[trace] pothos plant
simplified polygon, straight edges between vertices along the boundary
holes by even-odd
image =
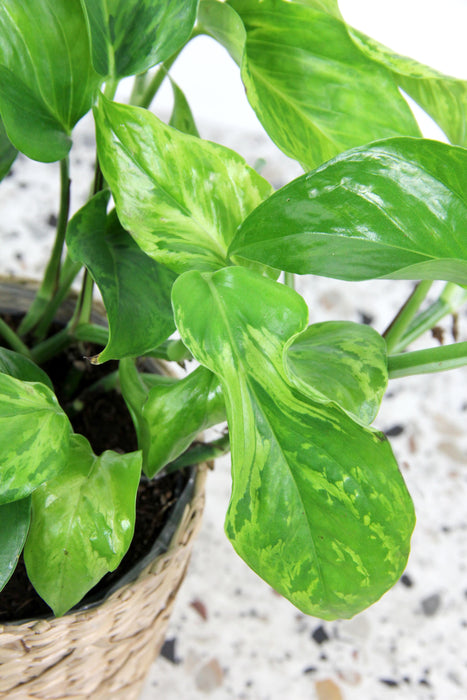
[[[17,331],[0,321],[5,348],[0,351],[0,585],[7,583],[22,550],[31,583],[58,616],[66,612],[108,571],[117,567],[133,536],[135,494],[142,470],[150,477],[232,448],[232,491],[225,522],[226,533],[239,555],[265,580],[304,612],[328,619],[351,616],[373,603],[396,581],[405,567],[415,518],[411,500],[386,437],[371,426],[390,378],[451,368],[467,363],[467,342],[407,353],[408,344],[467,300],[466,102],[467,84],[394,53],[346,24],[335,0],[49,0],[3,0],[0,10],[1,175],[6,176],[18,150],[33,160],[60,163],[61,197],[56,237],[38,294]],[[185,95],[170,76],[170,68],[188,42],[205,33],[224,46],[238,66],[251,105],[276,146],[303,166],[305,173],[277,191],[234,151],[200,138]],[[103,350],[90,361],[119,360],[119,384],[137,430],[139,451],[123,455],[110,451],[95,455],[85,437],[75,434],[40,364],[77,339],[100,342]],[[308,306],[292,286],[295,274],[359,281],[380,278],[416,280],[420,282],[383,337],[370,327],[338,320],[308,325]],[[97,147],[96,170],[88,202],[69,218],[69,156],[75,124],[91,109],[94,115]],[[194,357],[200,366],[179,381],[138,373],[134,359],[141,355],[178,361]],[[452,145],[424,139],[400,88],[438,122]],[[81,268],[85,271],[75,312],[64,330],[51,331],[51,321]],[[175,103],[169,125],[148,109],[162,81],[170,78]],[[211,444],[189,448],[199,432],[227,419],[228,435]],[[100,289],[108,317],[108,329],[90,323],[93,284]],[[120,80],[136,76],[128,105],[113,99]],[[421,310],[433,279],[447,282],[439,299]]]

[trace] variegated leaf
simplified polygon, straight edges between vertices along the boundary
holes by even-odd
[[[292,338],[286,347],[284,357],[285,369],[291,383],[314,400],[326,403],[336,403],[352,417],[363,424],[370,425],[375,418],[387,386],[388,378],[386,343],[379,333],[368,326],[350,322],[330,321],[311,325],[302,333]]]
[[[68,450],[71,426],[66,415],[60,407],[56,398],[52,391],[42,383],[22,381],[6,374],[0,373],[0,449],[2,456],[0,468],[0,504],[25,498],[45,481],[53,477],[66,466],[68,458]]]
[[[226,531],[237,552],[264,579],[306,613],[327,619],[352,616],[375,601],[398,579],[406,564],[414,518],[413,506],[388,443],[382,434],[362,428],[338,408],[316,403],[291,388],[284,374],[283,359],[284,343],[307,326],[307,308],[302,298],[291,290],[245,269],[231,267],[212,274],[192,271],[178,278],[172,291],[177,326],[184,342],[199,362],[217,374],[224,390],[232,449],[232,493],[226,520]]]
[[[256,206],[272,192],[272,186],[247,165],[241,156],[222,146],[183,133],[165,124],[147,110],[113,103],[101,98],[95,111],[99,160],[105,177],[111,189],[120,221],[147,254],[177,272],[189,269],[214,270],[227,265],[227,249],[239,224]]]

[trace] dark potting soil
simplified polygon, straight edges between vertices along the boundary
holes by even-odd
[[[108,449],[123,453],[137,450],[136,433],[129,413],[121,394],[115,389],[108,391],[90,389],[100,380],[117,370],[118,363],[110,361],[102,365],[93,365],[86,359],[102,349],[87,343],[80,343],[71,347],[42,366],[51,378],[60,404],[69,416],[75,432],[83,434],[89,441],[97,455]],[[135,531],[129,550],[116,570],[106,575],[86,596],[82,604],[101,595],[133,567],[151,548],[168,519],[172,509],[187,483],[188,473],[181,471],[151,480],[142,477],[137,493]],[[23,559],[21,556],[16,570],[0,595],[0,622],[41,617],[51,615],[51,610],[35,591],[28,579]],[[2,315],[13,327],[17,325],[18,319]],[[80,410],[76,410],[78,398]]]

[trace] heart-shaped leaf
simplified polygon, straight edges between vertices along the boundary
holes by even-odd
[[[0,488],[0,504],[25,498],[45,481],[51,479],[67,465],[69,440],[71,428],[68,418],[60,407],[54,394],[48,387],[41,383],[22,381],[6,374],[0,373],[0,450],[2,454]]]
[[[232,0],[231,4],[241,17],[245,25],[247,37],[242,67],[242,77],[250,103],[267,132],[280,149],[303,164],[305,169],[310,169],[349,148],[387,137],[407,135],[419,136],[420,132],[410,109],[402,96],[390,71],[361,52],[349,37],[345,23],[337,17],[308,5],[277,0]]]
[[[240,227],[230,251],[236,260],[248,259],[300,274],[308,273],[348,280],[363,280],[381,277],[400,279],[441,279],[462,284],[467,284],[467,239],[465,235],[465,222],[467,218],[467,150],[430,140],[405,138],[386,140],[344,153],[316,170],[289,183],[256,209]]]
[[[92,66],[85,20],[79,0],[29,0],[26,4],[21,0],[4,0],[0,6],[0,110],[8,136],[15,147],[33,159],[49,162],[65,158],[71,145],[70,133],[74,125],[90,109],[99,78]]]
[[[375,601],[396,581],[405,567],[414,520],[413,506],[385,436],[359,426],[339,409],[314,402],[292,388],[285,377],[283,363],[284,343],[307,326],[307,307],[296,292],[246,269],[230,267],[213,274],[192,271],[178,278],[173,289],[174,315],[183,340],[199,362],[218,374],[225,396],[232,449],[232,493],[226,520],[226,532],[237,552],[264,579],[306,613],[327,619],[352,616]]]
[[[97,358],[99,362],[126,357],[135,357],[150,351],[167,338],[175,329],[170,294],[175,274],[153,260],[142,251],[128,233],[122,228],[114,211],[107,216],[106,210],[109,194],[101,191],[75,214],[68,227],[67,239],[70,255],[88,268],[102,295],[109,322],[109,342]]]
[[[180,132],[163,123],[154,115],[143,109],[112,103],[102,97],[95,111],[99,160],[105,177],[112,191],[120,221],[149,256],[177,272],[189,269],[214,270],[226,265],[228,246],[239,224],[261,201],[271,194],[272,186],[245,163],[244,159],[229,149]]]
[[[1,524],[0,533],[0,591],[2,590],[14,572],[28,533],[31,517],[31,497],[5,504],[0,506],[0,520]]]
[[[108,450],[96,458],[88,442],[83,436],[73,435],[67,469],[36,491],[33,496],[33,514],[30,531],[25,545],[24,556],[28,575],[36,590],[58,616],[63,614],[74,605],[108,572],[116,568],[130,545],[134,530],[136,494],[141,472],[141,452],[136,452],[122,455]]]
[[[334,402],[358,422],[369,425],[375,418],[387,386],[388,378],[386,344],[383,338],[373,329],[368,326],[350,322],[332,321],[313,324],[292,339],[286,347],[284,358],[287,375],[292,384],[301,391],[315,400],[326,403]]]
[[[121,0],[80,0],[87,15],[90,32],[94,67],[103,76],[110,75],[118,79],[143,72],[172,55],[189,39],[196,19],[198,0]]]

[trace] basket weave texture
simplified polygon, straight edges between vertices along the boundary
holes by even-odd
[[[199,468],[193,498],[187,506],[167,552],[159,556],[141,572],[135,581],[120,588],[99,606],[86,610],[73,612],[62,617],[16,624],[0,625],[0,700],[63,700],[68,697],[77,700],[137,700],[151,664],[160,651],[176,595],[185,574],[194,540],[200,525],[204,501],[205,468]]]

